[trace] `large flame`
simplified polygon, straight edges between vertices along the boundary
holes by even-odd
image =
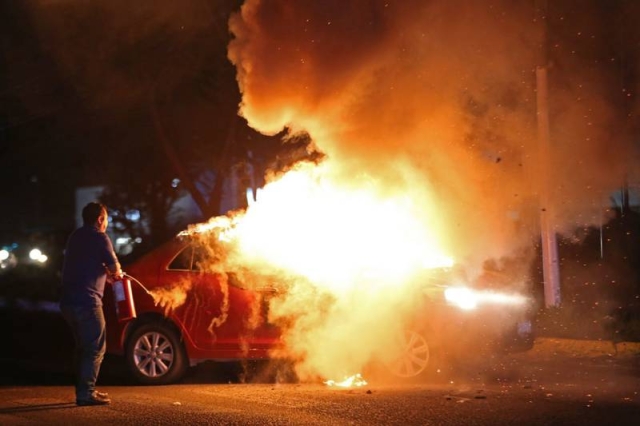
[[[330,163],[318,165],[305,161],[268,184],[259,193],[258,200],[250,204],[246,211],[232,216],[215,217],[208,222],[191,227],[188,232],[204,232],[218,228],[220,239],[232,244],[235,248],[233,259],[240,264],[277,271],[304,278],[316,285],[338,294],[363,281],[392,285],[406,281],[423,269],[452,266],[453,260],[444,250],[435,227],[438,223],[435,219],[436,213],[417,203],[410,193],[382,194],[379,187],[381,183],[369,178],[362,179],[362,186],[354,186],[354,179],[347,183],[338,181],[331,172]]]
[[[254,262],[265,263],[303,277],[336,293],[363,280],[390,283],[403,282],[418,270],[427,267],[450,266],[451,260],[443,251],[434,231],[428,222],[431,212],[422,210],[407,194],[381,195],[375,180],[365,179],[361,186],[354,186],[352,181],[347,185],[335,180],[328,163],[319,166],[303,162],[276,181],[269,184],[259,194],[258,202],[250,206],[246,214],[234,231],[242,253]]]
[[[319,375],[325,377],[339,377],[360,370],[375,352],[386,347],[401,326],[403,318],[401,307],[413,298],[414,281],[429,268],[451,266],[453,261],[444,250],[438,231],[436,208],[423,188],[389,192],[382,182],[369,176],[353,177],[348,180],[331,168],[331,162],[319,164],[299,163],[294,169],[273,178],[260,192],[256,202],[251,203],[245,212],[213,218],[209,222],[192,226],[186,233],[214,232],[227,251],[225,255],[227,269],[249,269],[254,273],[280,277],[290,285],[282,294],[271,301],[272,322],[284,318],[293,318],[283,335],[292,356],[304,360],[299,369],[302,375]]]

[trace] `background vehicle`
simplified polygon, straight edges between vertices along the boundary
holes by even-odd
[[[401,349],[397,357],[386,363],[387,367],[394,376],[405,378],[415,378],[429,373],[434,367],[449,364],[462,363],[474,357],[482,357],[498,353],[528,350],[533,347],[534,337],[533,327],[534,303],[532,298],[521,292],[515,291],[510,283],[505,283],[504,277],[494,274],[485,275],[471,284],[455,270],[444,270],[432,271],[424,284],[423,300],[418,301],[416,311],[406,325],[405,330],[396,343]]]

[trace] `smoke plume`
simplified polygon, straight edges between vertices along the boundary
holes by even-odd
[[[554,210],[556,231],[569,233],[576,227],[599,223],[610,193],[627,179],[633,179],[631,139],[611,89],[616,88],[611,67],[600,66],[605,31],[594,9],[586,21],[571,15],[571,1],[551,16],[536,10],[530,2],[406,1],[272,1],[248,0],[229,22],[234,39],[229,46],[229,59],[235,64],[242,97],[240,112],[254,128],[266,134],[307,132],[332,168],[330,179],[349,185],[372,184],[381,194],[403,194],[412,199],[458,261],[480,266],[485,260],[524,256],[523,269],[538,234],[539,211],[550,207],[539,204],[540,191],[545,191]],[[288,299],[275,308],[301,318],[288,337],[291,346],[306,354],[310,370],[336,373],[331,365],[359,365],[395,331],[394,313],[406,301],[398,296],[384,304],[356,291],[318,311],[313,301]],[[551,121],[551,155],[543,158],[537,133],[536,72],[542,66],[549,75],[549,114]],[[541,189],[542,172],[551,186]]]

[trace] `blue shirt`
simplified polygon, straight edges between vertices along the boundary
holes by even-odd
[[[107,274],[105,268],[114,266],[118,261],[109,237],[92,225],[84,225],[73,232],[70,236],[66,245],[62,275],[62,296],[59,305],[86,307],[102,306],[102,302]]]

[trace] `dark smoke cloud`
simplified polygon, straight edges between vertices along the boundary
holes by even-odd
[[[621,185],[625,176],[633,179],[631,137],[621,129],[626,127],[609,92],[619,90],[612,78],[615,70],[603,55],[604,20],[595,5],[592,10],[567,2],[563,10],[554,4],[546,15],[535,10],[534,2],[398,1],[248,1],[229,23],[235,38],[229,46],[229,57],[237,65],[239,85],[243,95],[241,112],[257,130],[272,134],[284,128],[309,132],[318,148],[352,175],[356,172],[378,177],[393,188],[423,187],[436,193],[437,207],[449,220],[448,234],[463,255],[507,253],[537,237],[539,162],[550,161],[551,201],[556,205],[559,231],[569,232],[574,226],[597,223],[610,192]],[[544,23],[549,23],[550,57],[550,101],[552,157],[548,160],[539,159],[536,126],[536,67],[548,63],[543,54]]]

